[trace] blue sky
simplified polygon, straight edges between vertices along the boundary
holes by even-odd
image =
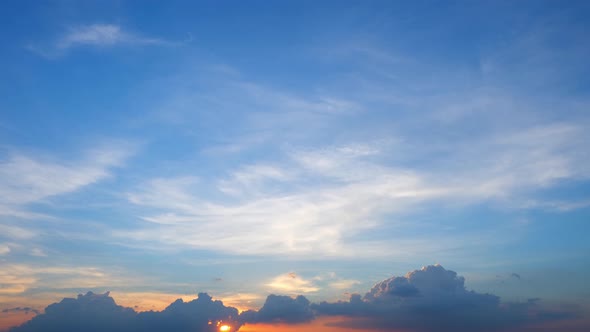
[[[590,250],[587,239],[590,202],[589,83],[588,3],[580,1],[466,2],[270,2],[13,2],[1,4],[0,112],[0,309],[28,305],[40,309],[64,296],[81,292],[110,290],[128,305],[159,309],[157,299],[206,292],[240,308],[259,308],[267,294],[304,295],[312,301],[346,299],[349,293],[366,291],[378,281],[437,262],[465,276],[467,288],[497,294],[508,301],[536,298],[587,306]]]

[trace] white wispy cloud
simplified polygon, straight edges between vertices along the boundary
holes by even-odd
[[[218,199],[200,194],[194,179],[181,177],[154,180],[128,195],[130,202],[147,208],[143,218],[147,223],[138,230],[116,233],[144,243],[154,241],[175,246],[207,249],[239,254],[347,256],[352,255],[391,255],[390,244],[368,240],[364,243],[354,239],[356,235],[385,226],[395,228],[399,221],[391,216],[413,211],[421,205],[436,202],[467,205],[488,201],[504,202],[513,207],[537,189],[544,188],[564,179],[588,178],[587,157],[582,154],[586,133],[579,125],[564,124],[526,128],[518,132],[489,137],[472,145],[450,151],[446,160],[440,161],[440,167],[435,169],[420,169],[390,165],[385,159],[398,145],[356,143],[348,145],[285,151],[289,157],[285,162],[242,167],[217,181]],[[414,238],[416,250],[422,245],[429,247],[427,239]]]
[[[19,153],[14,153],[5,160],[0,161],[0,195],[4,198],[0,204],[0,214],[9,215],[24,218],[35,218],[44,216],[26,210],[25,206],[31,203],[73,192],[111,176],[110,170],[119,166],[134,152],[135,147],[129,144],[122,143],[115,147],[101,147],[85,151],[86,157],[80,160],[61,160],[49,157],[45,158]]]
[[[71,27],[54,41],[49,44],[45,43],[40,45],[33,44],[28,46],[30,50],[47,57],[53,57],[62,55],[72,48],[81,47],[100,47],[102,48],[129,45],[127,46],[172,45],[175,43],[158,38],[147,37],[142,35],[125,30],[121,26],[113,24],[91,24],[89,25],[80,25]]]
[[[222,146],[208,145],[203,150],[230,151],[238,154],[257,146],[262,153],[222,170],[223,176],[213,176],[197,183],[190,173],[148,180],[128,194],[129,201],[144,208],[140,217],[146,222],[138,229],[115,234],[153,247],[154,242],[173,247],[207,249],[240,254],[328,256],[390,255],[399,251],[392,243],[409,245],[407,250],[436,249],[430,235],[408,241],[392,231],[403,224],[403,215],[428,209],[428,204],[447,206],[467,206],[487,202],[499,203],[512,208],[522,208],[538,190],[550,188],[566,180],[589,179],[590,162],[585,142],[590,141],[588,121],[578,115],[589,105],[585,99],[572,111],[572,104],[558,95],[538,96],[524,90],[510,90],[484,82],[473,87],[465,83],[475,75],[466,68],[440,67],[422,63],[419,58],[406,61],[403,55],[388,56],[387,50],[367,46],[365,51],[355,50],[382,72],[399,78],[375,76],[363,69],[327,88],[310,87],[308,94],[294,94],[239,78],[240,73],[207,77],[206,84],[181,74],[168,101],[157,108],[162,119],[169,115],[168,124],[192,130],[201,123],[223,126]],[[386,227],[391,242],[367,238],[367,233]],[[546,102],[573,114],[556,121]],[[436,74],[415,75],[436,69]],[[217,137],[206,137],[215,143]]]
[[[36,293],[48,290],[71,289],[72,286],[83,288],[110,287],[114,287],[117,285],[128,285],[131,279],[114,272],[106,272],[100,268],[91,266],[43,266],[18,263],[10,263],[0,262],[0,304],[5,303],[10,303],[17,297],[22,296],[23,293],[33,288],[37,289]]]
[[[219,191],[231,195],[240,195],[244,193],[251,195],[260,190],[265,191],[268,187],[268,182],[278,182],[280,183],[288,181],[292,179],[294,175],[289,173],[291,171],[270,165],[258,164],[247,165],[232,173],[228,179],[223,179],[219,181],[218,186]]]
[[[118,234],[144,241],[158,240],[166,243],[238,253],[263,254],[308,254],[313,252],[336,256],[360,254],[344,246],[347,237],[377,225],[381,214],[398,210],[427,198],[444,194],[446,189],[427,186],[419,176],[410,171],[394,169],[359,160],[358,146],[339,147],[329,152],[315,152],[305,151],[294,153],[288,167],[294,170],[277,170],[276,166],[268,167],[257,166],[254,173],[245,178],[260,178],[260,170],[273,170],[265,180],[275,180],[270,184],[240,187],[243,193],[237,201],[214,201],[198,195],[194,189],[195,182],[189,178],[157,179],[146,184],[140,191],[128,194],[132,203],[152,209],[155,213],[143,217],[149,224],[141,230]],[[307,161],[323,159],[320,167]],[[284,182],[283,174],[292,174],[289,182]],[[317,179],[317,184],[305,183],[309,179]]]
[[[7,237],[11,239],[18,240],[25,240],[30,239],[38,235],[38,232],[36,231],[12,225],[0,224],[0,233]]]

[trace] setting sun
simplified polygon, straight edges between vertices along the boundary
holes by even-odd
[[[223,325],[219,327],[219,331],[230,331],[231,329],[232,328],[228,325]]]

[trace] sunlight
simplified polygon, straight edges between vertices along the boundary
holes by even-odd
[[[222,325],[219,327],[219,331],[223,331],[222,332],[226,331],[230,331],[231,327],[228,325]]]

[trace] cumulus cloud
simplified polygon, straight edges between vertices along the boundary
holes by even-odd
[[[240,315],[240,321],[247,323],[286,323],[290,324],[307,322],[314,319],[314,314],[311,308],[309,300],[301,295],[294,298],[287,296],[269,295],[266,300],[262,308],[258,311],[252,311],[252,310],[244,312]]]
[[[532,327],[550,323],[557,327],[554,331],[561,331],[564,324],[581,317],[574,306],[548,309],[536,298],[521,302],[501,302],[499,296],[466,290],[465,279],[439,265],[433,265],[379,282],[364,295],[353,294],[348,301],[312,303],[304,296],[269,295],[260,311],[249,310],[239,314],[237,309],[214,299],[205,293],[200,293],[196,299],[186,302],[180,298],[161,311],[151,311],[138,313],[132,309],[117,305],[109,293],[97,294],[90,292],[75,299],[67,298],[46,308],[44,314],[39,314],[23,325],[13,328],[11,332],[97,331],[148,332],[174,331],[179,332],[214,332],[221,324],[231,326],[234,332],[244,324],[302,324],[329,316],[333,317],[325,325],[365,330],[427,332],[465,332],[469,331],[502,332],[524,331]],[[19,311],[37,313],[33,308],[7,308],[3,312],[14,312]]]
[[[362,329],[408,329],[412,331],[431,332],[456,331],[504,331],[534,323],[571,317],[572,313],[541,311],[537,305],[537,301],[529,301],[522,303],[501,303],[499,297],[491,294],[483,294],[467,290],[464,284],[465,280],[453,271],[447,270],[438,264],[410,272],[402,277],[393,277],[378,283],[363,296],[356,294],[351,296],[350,301],[333,303],[323,302],[312,307],[321,315],[332,315],[354,317],[353,321],[347,321],[346,326]]]
[[[224,306],[221,301],[213,301],[211,297],[205,293],[199,293],[197,299],[187,302],[179,299],[172,303],[163,312],[146,312],[138,314],[139,331],[184,331],[188,332],[201,331],[217,331],[217,322],[222,322],[231,326],[235,329],[239,328],[238,318],[239,314],[236,308]]]
[[[167,331],[188,332],[208,332],[217,331],[217,321],[229,324],[235,329],[239,328],[237,308],[226,307],[219,301],[213,301],[211,297],[204,293],[199,294],[197,299],[187,302],[180,299],[174,302],[161,312],[144,312],[139,314],[132,309],[117,305],[108,292],[104,294],[96,294],[89,292],[84,295],[80,295],[76,298],[65,298],[61,302],[52,304],[45,309],[45,313],[35,317],[21,326],[13,328],[10,332],[34,332],[81,331],[92,332],[113,331],[130,332],[134,331],[153,332]]]
[[[86,331],[90,332],[107,331],[128,331],[132,328],[136,314],[134,310],[117,305],[111,297],[108,292],[104,294],[96,294],[89,292],[84,295],[78,295],[77,299],[69,298],[65,298],[61,302],[52,304],[47,307],[44,314],[39,315],[22,325],[11,330],[13,332],[27,332],[42,331],[46,332],[69,331]]]

